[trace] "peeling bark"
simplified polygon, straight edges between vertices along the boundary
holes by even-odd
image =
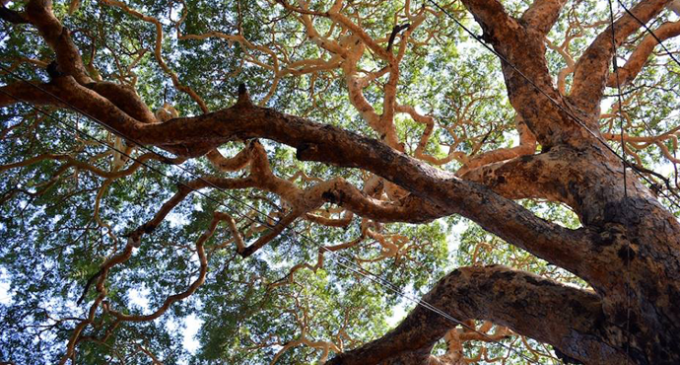
[[[397,104],[398,63],[407,45],[402,39],[396,57],[340,12],[341,0],[324,14],[286,6],[299,13],[309,38],[334,55],[331,61],[311,63],[314,68],[343,66],[352,104],[381,137],[381,142],[345,130],[254,105],[242,87],[236,105],[210,113],[198,95],[180,85],[176,75],[165,65],[177,87],[193,96],[204,112],[201,116],[176,118],[160,123],[133,89],[106,82],[92,82],[69,32],[52,13],[50,1],[31,0],[23,13],[1,13],[0,17],[17,16],[33,25],[56,55],[59,73],[47,84],[33,83],[49,93],[22,82],[1,88],[16,98],[0,94],[0,107],[22,102],[66,108],[92,117],[119,137],[138,144],[158,146],[180,157],[177,161],[205,155],[221,172],[250,168],[250,176],[238,180],[208,176],[183,184],[150,221],[131,233],[124,249],[102,264],[97,285],[99,294],[86,320],[79,324],[67,347],[72,354],[81,332],[92,320],[105,295],[104,281],[108,269],[129,259],[144,235],[152,233],[172,209],[195,190],[213,187],[225,189],[257,188],[278,195],[282,201],[281,222],[248,246],[230,217],[216,213],[208,231],[196,244],[201,264],[200,277],[183,293],[169,297],[159,310],[149,315],[135,317],[104,308],[121,321],[151,320],[197,289],[206,275],[203,245],[221,221],[226,221],[235,238],[238,253],[247,258],[269,242],[300,216],[329,226],[346,224],[355,215],[378,222],[423,222],[453,214],[463,215],[507,242],[574,273],[593,287],[595,292],[576,289],[505,267],[461,268],[446,276],[422,299],[459,320],[488,320],[556,347],[563,354],[590,364],[680,364],[680,258],[680,222],[658,202],[653,193],[628,173],[624,189],[622,161],[601,145],[598,127],[599,107],[606,84],[612,82],[609,67],[613,52],[610,27],[602,31],[576,63],[571,95],[565,97],[553,83],[545,58],[545,36],[559,16],[563,0],[536,0],[519,20],[511,17],[497,0],[463,0],[464,4],[484,30],[483,38],[517,69],[502,61],[502,69],[510,101],[528,129],[520,149],[496,151],[471,160],[457,175],[430,166],[422,154],[435,122],[416,113],[414,108]],[[398,327],[380,339],[335,357],[329,364],[428,363],[432,346],[457,324],[419,306]],[[360,169],[377,175],[367,181],[363,191],[340,179],[319,181],[305,189],[272,173],[264,148],[254,141],[233,158],[223,157],[216,148],[227,142],[263,138],[297,148],[297,159]],[[578,215],[583,227],[574,231],[539,218],[513,200],[526,198],[542,198],[566,204]],[[395,112],[407,113],[427,127],[414,158],[405,154],[393,123]],[[383,114],[377,114],[361,93],[368,83],[388,73]],[[326,17],[353,32],[337,42],[326,39],[314,31],[311,15]],[[634,78],[653,48],[650,40],[644,39],[623,70],[623,82]],[[357,78],[356,64],[367,48],[389,65],[363,78]],[[669,0],[643,0],[630,10],[645,23],[651,20],[665,7]],[[626,14],[614,23],[617,47],[641,26]],[[352,213],[337,221],[313,213],[327,201]],[[352,245],[367,237],[378,240],[391,256],[394,251],[379,233],[368,230],[362,222],[362,235]],[[159,22],[114,1],[106,2],[160,28]],[[108,178],[121,176],[137,168],[108,172],[83,165],[84,169]],[[302,64],[283,70],[276,64],[270,68],[278,76],[301,73]],[[677,36],[677,25],[662,25],[663,36]],[[162,29],[157,30],[156,59],[164,66],[160,52]],[[329,343],[314,342],[302,336],[298,342],[319,345],[328,353]],[[57,155],[35,157],[69,161],[67,168],[79,164]],[[423,21],[421,10],[403,37]],[[1,167],[0,171],[32,163],[32,159]],[[247,48],[256,47],[241,36],[232,37]],[[542,154],[534,154],[536,141],[542,145]],[[523,74],[550,97],[541,95]],[[573,119],[576,114],[586,127]],[[390,200],[380,199],[385,192]]]

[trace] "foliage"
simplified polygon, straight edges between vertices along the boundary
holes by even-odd
[[[209,270],[204,284],[191,296],[176,303],[159,319],[148,322],[120,322],[100,310],[77,350],[78,363],[148,363],[151,354],[167,363],[261,364],[279,356],[279,363],[320,363],[324,351],[314,346],[284,347],[302,336],[349,349],[384,334],[394,325],[393,311],[413,305],[394,292],[354,271],[358,266],[384,279],[398,290],[418,298],[449,269],[466,265],[504,264],[585,288],[585,283],[567,272],[542,261],[459,218],[446,218],[425,224],[379,223],[356,217],[345,227],[333,228],[300,219],[252,257],[243,259],[234,251],[234,233],[222,226],[205,242]],[[59,362],[67,343],[97,294],[91,287],[82,305],[77,304],[88,280],[96,276],[103,262],[122,249],[130,232],[150,220],[183,183],[200,176],[244,177],[245,171],[221,172],[205,158],[191,159],[176,167],[152,159],[128,176],[109,180],[62,159],[48,158],[17,168],[10,165],[43,154],[62,155],[105,171],[113,169],[115,136],[80,114],[64,110],[19,104],[0,110],[3,130],[0,146],[0,271],[6,292],[0,304],[0,360],[11,359],[17,363],[50,364]],[[166,70],[154,54],[157,33],[153,24],[110,2],[84,1],[69,15],[69,3],[55,2],[53,12],[68,27],[92,78],[131,86],[154,111],[170,101],[183,117],[202,114],[200,103],[176,86],[185,85],[196,92],[212,112],[233,104],[239,83],[245,83],[255,103],[378,138],[385,138],[371,126],[350,96],[349,81],[380,72],[386,63],[367,49],[357,61],[353,77],[340,65],[316,72],[296,60],[332,61],[334,55],[309,38],[302,15],[271,1],[163,1],[131,0],[125,5],[159,21],[164,32],[160,46]],[[506,96],[499,61],[456,26],[450,18],[423,2],[406,2],[411,12],[425,17],[408,41],[397,38],[406,51],[399,63],[398,101],[437,121],[422,153],[435,159],[441,169],[454,172],[470,160],[489,151],[517,146],[516,116]],[[266,225],[286,213],[286,200],[274,193],[251,188],[239,190],[212,189],[189,195],[143,243],[127,262],[112,269],[105,280],[107,305],[129,314],[148,313],[161,306],[168,296],[185,291],[197,277],[200,265],[194,244],[207,229],[216,210],[228,212],[252,241],[266,233]],[[651,60],[660,66],[645,68],[624,96],[624,114],[619,113],[615,94],[608,97],[601,124],[615,148],[619,115],[625,116],[630,137],[658,136],[673,128],[680,100],[672,85],[680,83],[680,70],[658,54]],[[593,3],[577,1],[570,5],[549,36],[548,67],[556,74],[568,65],[560,50],[579,56],[595,34],[604,29],[607,10]],[[50,81],[43,68],[55,56],[32,26],[4,24],[0,49],[2,65],[14,70],[1,76],[4,85],[16,78]],[[371,177],[361,171],[295,160],[295,150],[261,140],[274,175],[286,179],[300,172],[317,180],[297,180],[302,190],[320,181],[340,177],[361,188]],[[407,21],[402,2],[371,1],[349,3],[342,10],[373,39],[387,39],[393,26]],[[628,144],[628,152],[638,165],[669,170],[677,189],[677,168],[673,160],[678,138]],[[323,268],[298,270],[289,283],[291,269],[298,264],[315,264],[321,247],[350,242],[365,234],[366,228],[388,237],[405,237],[396,255],[386,257],[377,239],[366,239],[351,248],[326,253]],[[395,130],[406,154],[416,155],[427,125],[402,112],[394,117]],[[565,206],[529,199],[523,204],[538,215],[575,229],[579,221]],[[377,77],[362,90],[364,99],[379,114],[384,112],[388,73]],[[519,363],[523,359],[496,344],[472,342],[465,349],[470,358],[488,346],[488,355]],[[317,32],[335,41],[349,37],[347,29],[321,16],[313,22]],[[543,345],[516,337],[501,343],[518,347],[530,357]],[[458,4],[450,4],[448,10],[479,33],[477,26]],[[186,343],[185,326],[199,326],[196,348]],[[215,36],[186,40],[188,34],[243,35],[242,42]],[[234,156],[244,145],[235,141],[220,148],[222,155]],[[328,202],[316,211],[340,220],[338,208]],[[321,12],[333,5],[328,1],[312,1],[308,9]],[[513,0],[504,5],[519,15],[527,2]],[[563,49],[558,46],[577,31],[582,32]],[[623,58],[635,48],[631,42],[621,50]],[[132,154],[137,158],[146,151],[139,149]],[[546,347],[539,355],[552,356]],[[168,70],[178,75],[174,84]],[[21,2],[9,6],[20,10]]]

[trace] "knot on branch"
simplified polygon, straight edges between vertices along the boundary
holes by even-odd
[[[139,248],[141,244],[141,239],[142,235],[152,233],[155,229],[157,225],[153,224],[146,223],[127,235],[128,240],[128,244],[135,248]]]
[[[134,231],[128,236],[128,244],[138,249],[141,245],[141,238],[142,232],[138,229]]]
[[[342,191],[336,193],[331,191],[326,191],[321,194],[322,198],[332,204],[335,204],[339,206],[342,206],[343,200],[343,195]]]
[[[49,76],[51,81],[58,78],[62,77],[67,76],[67,74],[61,70],[61,69],[56,60],[54,60],[47,66],[46,71],[47,72]]]
[[[301,161],[311,161],[318,154],[319,150],[317,145],[312,143],[302,143],[297,146],[296,158]]]
[[[253,104],[252,102],[246,86],[245,83],[241,83],[238,87],[238,92],[236,105],[240,105],[249,106]]]

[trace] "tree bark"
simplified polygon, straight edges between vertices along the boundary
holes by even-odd
[[[564,1],[536,0],[519,20],[508,15],[500,2],[493,0],[463,0],[495,50],[514,66],[501,62],[510,102],[543,147],[541,154],[521,157],[467,171],[462,177],[435,168],[381,142],[345,130],[253,105],[242,89],[240,101],[231,107],[199,116],[173,119],[158,124],[146,105],[132,92],[114,84],[92,83],[66,28],[52,15],[50,1],[33,1],[27,5],[25,15],[55,52],[63,75],[52,79],[50,83],[37,85],[48,93],[21,82],[0,89],[17,97],[0,96],[0,107],[22,102],[66,107],[94,119],[113,132],[134,143],[158,146],[181,157],[200,157],[228,141],[265,138],[296,148],[298,160],[320,162],[372,172],[403,188],[410,194],[401,206],[382,207],[385,221],[409,221],[405,218],[421,212],[424,221],[452,214],[463,215],[502,239],[576,275],[588,282],[596,292],[573,288],[504,267],[461,268],[444,277],[423,299],[457,320],[482,319],[507,326],[518,333],[552,344],[562,353],[589,364],[680,364],[680,223],[657,200],[653,193],[636,179],[631,170],[625,171],[619,158],[604,146],[597,125],[599,107],[609,75],[608,65],[612,58],[611,29],[603,30],[577,63],[571,95],[565,97],[553,85],[545,57],[545,36],[558,17]],[[329,364],[426,363],[432,345],[456,324],[419,306],[395,329],[382,338],[332,359]],[[569,205],[579,217],[583,227],[573,231],[539,218],[513,200],[523,198],[545,198]],[[644,22],[656,17],[668,0],[643,0],[630,10]],[[614,24],[618,46],[641,26],[627,14]],[[369,215],[366,197],[357,193],[344,201],[356,213]],[[343,192],[339,184],[321,193],[325,200],[343,204]],[[243,180],[232,186],[249,187],[253,181]],[[535,85],[549,96],[536,92]]]
[[[426,364],[430,349],[451,328],[469,319],[493,319],[494,323],[512,328],[519,333],[532,332],[532,338],[550,343],[564,352],[571,354],[578,353],[580,358],[587,358],[593,363],[625,363],[626,356],[622,349],[617,349],[602,341],[604,315],[599,295],[563,285],[544,278],[510,269],[502,266],[461,268],[443,277],[421,301],[440,309],[456,321],[449,319],[423,306],[417,306],[399,326],[381,338],[365,345],[358,349],[341,354],[326,364],[332,365],[375,364],[390,363],[392,358],[405,359],[419,359],[420,362],[403,362],[413,364]]]

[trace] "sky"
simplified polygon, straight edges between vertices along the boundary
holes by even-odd
[[[185,318],[180,323],[168,321],[168,328],[174,331],[179,330],[183,332],[184,342],[184,347],[191,352],[195,352],[199,345],[196,336],[200,327],[203,322],[197,317],[192,315]],[[447,242],[449,249],[449,253],[453,255],[459,247],[460,239],[460,235],[467,227],[466,221],[462,220],[454,226],[449,227],[449,234],[447,237]],[[9,306],[12,302],[12,294],[9,292],[11,279],[4,268],[0,267],[0,304]],[[388,323],[393,326],[399,323],[405,316],[408,310],[414,306],[414,303],[404,298],[393,310],[393,314],[387,319]],[[150,311],[147,298],[148,293],[142,289],[133,291],[129,293],[131,303],[145,309],[146,311]],[[665,174],[671,172],[672,165],[665,163],[657,166],[656,170]],[[170,215],[169,220],[174,224],[185,224],[183,217]],[[603,101],[602,109],[607,110],[615,100],[614,98],[605,98]],[[675,0],[671,6],[678,16],[680,16],[680,0]],[[680,118],[680,112],[676,112],[674,118]],[[677,39],[673,42],[673,46],[677,47],[678,41]]]

